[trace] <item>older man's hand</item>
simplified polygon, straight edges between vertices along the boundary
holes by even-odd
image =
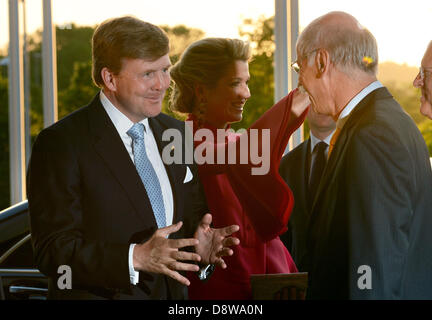
[[[309,95],[304,91],[299,89],[295,89],[293,95],[293,99],[292,103],[291,112],[297,117],[298,117],[303,114],[303,113],[311,103],[309,97]]]

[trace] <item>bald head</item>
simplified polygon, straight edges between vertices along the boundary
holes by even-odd
[[[301,57],[305,57],[311,52],[319,48],[325,49],[329,52],[332,62],[340,68],[345,73],[350,74],[354,71],[360,71],[375,76],[377,72],[378,58],[378,51],[376,41],[372,34],[357,21],[354,17],[347,13],[343,12],[331,12],[316,19],[309,24],[300,35],[297,44],[297,52]]]
[[[354,30],[357,29],[359,30],[363,28],[357,20],[351,15],[347,13],[339,11],[334,11],[336,12],[331,12],[317,19],[317,20],[321,20],[321,23],[326,25],[330,25],[337,26],[344,28],[350,28]]]

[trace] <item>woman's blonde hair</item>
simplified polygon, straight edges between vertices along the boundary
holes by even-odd
[[[171,77],[174,81],[173,88],[170,99],[170,106],[172,110],[178,111],[184,113],[192,113],[196,105],[195,88],[195,84],[201,84],[210,88],[215,86],[227,71],[230,65],[238,60],[247,61],[250,59],[250,48],[249,44],[239,39],[219,38],[206,38],[195,42],[186,49],[179,60],[171,69]]]

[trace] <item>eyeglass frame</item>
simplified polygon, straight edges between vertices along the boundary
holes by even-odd
[[[432,67],[420,67],[419,70],[420,80],[423,81],[424,81],[425,77],[425,72],[426,70],[426,74],[428,72],[432,72]]]
[[[299,59],[298,58],[293,62],[290,64],[291,68],[298,74],[300,73],[301,69],[301,68],[298,62]],[[307,58],[308,56],[317,51],[320,50],[320,47],[309,52],[301,58],[302,60]]]

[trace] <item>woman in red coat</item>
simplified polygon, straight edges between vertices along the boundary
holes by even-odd
[[[205,191],[210,212],[213,216],[214,227],[236,224],[240,226],[240,230],[234,235],[240,239],[240,244],[233,249],[233,255],[224,259],[228,267],[224,269],[218,268],[207,282],[200,282],[195,275],[190,275],[189,299],[251,299],[250,274],[272,274],[298,272],[288,251],[280,240],[279,235],[285,231],[294,200],[291,192],[278,173],[279,163],[290,136],[301,124],[304,120],[309,102],[307,95],[295,90],[270,109],[244,133],[250,138],[248,162],[240,161],[241,134],[228,133],[224,142],[214,146],[214,163],[221,148],[227,151],[231,143],[238,150],[235,164],[213,164],[209,161],[199,165],[199,173]],[[250,48],[245,42],[236,39],[208,38],[194,43],[186,49],[181,58],[171,70],[171,76],[175,83],[171,98],[171,107],[175,110],[189,114],[188,120],[192,121],[194,134],[201,129],[208,129],[216,138],[218,129],[228,130],[230,123],[242,120],[243,105],[250,96],[248,85],[249,78],[248,61],[250,57]],[[252,158],[252,153],[263,155],[261,167]],[[257,129],[258,135],[254,136],[251,129]],[[195,141],[196,149],[203,142]],[[264,129],[270,129],[270,134],[266,135]],[[268,168],[265,168],[266,156]]]

